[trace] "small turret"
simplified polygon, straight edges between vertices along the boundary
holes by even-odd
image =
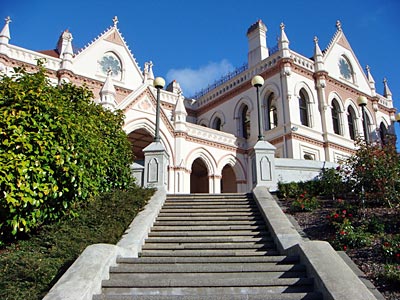
[[[314,50],[314,58],[315,72],[324,70],[324,68],[323,55],[318,43],[318,39],[315,35],[314,40],[315,45]]]
[[[181,90],[178,91],[178,96],[176,104],[174,111],[174,116],[175,130],[178,132],[186,132],[186,122],[187,112],[184,103],[184,97]]]
[[[281,23],[280,25],[281,33],[278,46],[280,51],[282,51],[282,57],[290,57],[289,45],[289,41],[285,32],[285,27],[284,23]]]
[[[4,54],[8,54],[8,53],[9,47],[8,49],[9,40],[11,39],[10,35],[9,24],[11,21],[10,17],[8,16],[5,20],[5,24],[3,28],[0,33],[0,53]]]
[[[68,29],[66,29],[61,35],[58,41],[57,45],[57,49],[56,49],[59,54],[59,56],[62,60],[65,51],[68,45],[69,44],[71,43],[73,38],[71,33],[70,33]],[[71,51],[72,49],[72,44],[71,46]]]
[[[386,97],[388,100],[392,100],[392,94],[389,88],[387,83],[387,79],[385,77],[383,81],[384,86],[384,90],[383,94],[385,98]]]
[[[100,92],[100,104],[106,108],[112,111],[115,109],[116,103],[115,96],[116,98],[116,91],[114,86],[112,82],[112,71],[110,70],[109,69],[106,80]]]
[[[66,41],[66,44],[64,50],[63,48],[63,52],[62,56],[60,56],[62,59],[61,69],[66,69],[71,70],[72,64],[73,53],[72,44],[72,36],[69,32],[69,37]]]
[[[261,20],[259,20],[250,27],[247,32],[248,42],[249,47],[248,56],[248,64],[249,68],[255,65],[269,56],[269,52],[267,46],[266,40],[266,36],[267,28]]]
[[[367,77],[371,90],[371,95],[374,96],[376,95],[376,90],[374,78],[372,76],[370,71],[370,67],[367,65],[366,67]]]

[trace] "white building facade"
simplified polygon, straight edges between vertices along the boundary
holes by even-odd
[[[371,141],[384,142],[386,135],[395,133],[393,128],[395,111],[390,90],[385,79],[383,96],[376,92],[374,79],[368,66],[364,72],[343,31],[339,21],[336,25],[336,31],[327,47],[322,52],[316,37],[313,57],[309,58],[290,50],[290,43],[282,23],[278,46],[273,49],[267,48],[266,27],[262,21],[258,21],[248,28],[248,64],[227,75],[216,84],[197,94],[193,99],[186,98],[178,83],[173,81],[160,91],[160,130],[161,144],[165,154],[161,181],[169,193],[201,193],[248,192],[258,183],[254,165],[260,165],[261,170],[272,169],[259,175],[269,182],[269,187],[275,189],[277,181],[305,180],[313,178],[322,167],[332,166],[350,156],[355,151],[355,140],[367,133]],[[45,59],[52,83],[72,82],[78,85],[87,85],[97,97],[95,102],[111,110],[122,110],[126,116],[124,128],[131,142],[136,159],[135,168],[138,183],[147,181],[150,173],[146,173],[146,149],[154,140],[157,91],[153,84],[154,76],[151,62],[145,62],[142,70],[130,51],[117,26],[117,18],[112,19],[114,24],[77,53],[72,50],[72,34],[66,31],[60,36],[57,49],[37,52],[10,44],[10,21],[8,17],[0,34],[0,73],[11,74],[14,67],[23,66],[32,71],[36,69],[36,59]],[[263,125],[262,131],[266,142],[262,148],[273,155],[260,157],[260,161],[255,161],[258,147],[258,110],[256,89],[250,84],[254,75],[261,75],[265,81],[259,92]],[[363,117],[361,107],[356,103],[359,96],[366,97],[367,128],[363,128]],[[149,164],[159,164],[158,158],[148,160]]]

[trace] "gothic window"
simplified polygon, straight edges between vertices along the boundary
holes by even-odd
[[[300,118],[301,124],[306,126],[310,126],[309,117],[309,113],[308,104],[309,100],[308,95],[303,88],[302,90],[301,88],[299,95],[299,102]]]
[[[250,113],[248,108],[249,107],[245,105],[242,109],[241,114],[241,131],[242,137],[246,139],[250,138]]]
[[[221,129],[221,123],[222,123],[220,118],[218,117],[216,117],[213,122],[212,127],[212,128],[217,130],[220,131]]]
[[[387,144],[388,140],[387,141],[388,130],[384,123],[382,121],[379,128],[381,142],[383,145]]]
[[[111,72],[111,76],[115,79],[121,80],[122,74],[122,65],[120,60],[117,55],[113,52],[106,52],[100,59],[98,62],[99,63],[100,71],[105,75],[107,75],[109,71]]]
[[[333,129],[335,134],[340,134],[340,108],[338,103],[336,99],[333,99],[332,104],[332,115]]]
[[[268,96],[267,101],[267,109],[266,114],[267,112],[267,118],[266,122],[267,128],[265,129],[269,130],[274,128],[277,127],[278,123],[278,118],[277,113],[276,102],[274,99],[274,93],[272,93]]]
[[[349,81],[354,81],[354,75],[352,67],[349,61],[345,56],[341,56],[338,63],[341,76],[345,79]]]
[[[356,139],[356,130],[355,126],[356,122],[356,117],[354,109],[350,106],[349,105],[347,112],[348,123],[349,133],[351,139],[354,140]]]

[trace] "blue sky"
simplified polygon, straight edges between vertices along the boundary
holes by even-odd
[[[81,48],[112,25],[112,19],[116,14],[119,20],[118,27],[142,69],[145,61],[153,60],[155,76],[164,76],[168,82],[174,79],[180,82],[186,97],[230,71],[246,62],[248,49],[246,34],[248,27],[260,18],[268,26],[267,43],[269,47],[274,46],[279,33],[279,26],[282,21],[286,26],[285,30],[290,42],[290,48],[308,57],[312,56],[314,47],[313,38],[318,35],[320,48],[325,48],[334,34],[336,19],[341,21],[343,30],[360,62],[361,66],[369,65],[379,93],[383,92],[382,78],[386,77],[393,95],[395,107],[400,107],[400,1],[395,0],[331,1],[259,1],[253,7],[249,1],[219,0],[188,1],[180,0],[162,1],[158,0],[146,1],[93,1],[3,0],[0,9],[0,18],[11,17],[11,43],[16,45],[34,50],[53,49],[61,32],[68,28],[73,35],[74,47]],[[396,130],[400,132],[400,127],[396,125]]]

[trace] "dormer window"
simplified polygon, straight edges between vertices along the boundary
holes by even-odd
[[[341,56],[338,63],[341,76],[345,79],[353,82],[353,70],[349,61],[345,56]]]

